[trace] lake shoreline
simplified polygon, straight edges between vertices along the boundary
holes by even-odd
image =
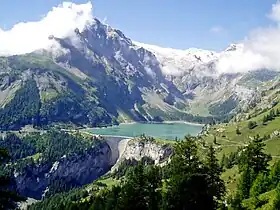
[[[100,127],[90,127],[79,129],[81,130],[85,130],[98,129],[102,129],[112,127],[116,127],[120,125],[131,125],[139,123],[140,124],[185,124],[189,125],[198,126],[204,127],[205,125],[206,124],[194,123],[196,122],[180,121],[164,121],[160,122],[150,121],[151,122],[143,121],[137,121],[132,122],[127,122],[119,123],[119,125],[111,125]]]
[[[151,136],[155,138],[167,139],[172,140],[177,138],[182,139],[185,135],[198,136],[202,129],[204,125],[192,123],[181,121],[165,121],[161,122],[137,122],[121,123],[118,125],[104,127],[90,128],[81,129],[86,132],[93,133],[96,135],[102,135],[107,136],[105,135],[113,136],[136,137],[144,134],[148,136]]]
[[[120,123],[121,126],[121,124],[123,125],[127,125],[139,123],[146,124],[175,124],[173,123],[180,124],[185,124],[197,126],[203,126],[201,127],[205,126],[205,124],[195,123],[196,122],[180,121],[163,121],[159,122],[151,121],[150,122],[144,121],[139,121],[135,122],[128,122]]]
[[[182,123],[190,125],[201,126],[202,126],[202,127],[206,125],[204,124],[196,123],[192,122],[182,121],[164,121],[162,122],[167,124],[178,123]]]

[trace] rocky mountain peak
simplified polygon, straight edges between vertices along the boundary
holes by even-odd
[[[101,22],[97,18],[93,20],[83,28],[74,28],[68,36],[61,38],[49,33],[50,48],[37,51],[28,55],[18,56],[7,59],[20,69],[19,73],[19,79],[28,71],[35,78],[40,94],[40,99],[53,96],[52,100],[58,100],[64,95],[64,91],[73,93],[70,97],[74,97],[79,91],[81,99],[89,104],[81,104],[81,111],[76,116],[85,116],[82,112],[90,113],[84,121],[91,124],[96,114],[85,108],[90,104],[96,103],[108,119],[117,118],[124,121],[128,120],[182,120],[200,122],[209,122],[215,118],[219,119],[235,111],[241,103],[246,103],[256,96],[254,87],[278,76],[269,72],[263,78],[263,72],[256,74],[249,74],[219,73],[217,69],[217,63],[224,56],[228,56],[242,49],[242,45],[232,44],[224,51],[218,52],[193,48],[181,50],[145,44],[133,41],[119,30]],[[5,99],[14,93],[12,92],[3,96],[3,103],[7,103]],[[81,101],[74,102],[70,100],[73,105],[81,103]],[[40,85],[44,80],[46,85]],[[35,68],[30,69],[34,63]],[[60,72],[58,77],[56,71]],[[99,122],[95,119],[94,123]]]
[[[230,44],[229,47],[228,47],[223,51],[226,52],[237,51],[242,50],[244,46],[242,45],[244,44]]]

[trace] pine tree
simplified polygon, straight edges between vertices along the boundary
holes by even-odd
[[[269,177],[270,177],[271,183],[271,189],[273,189],[277,187],[278,183],[280,183],[280,161],[278,161],[275,163],[274,164],[271,169]]]
[[[145,182],[144,171],[144,167],[141,163],[139,166],[137,166],[134,170],[129,172],[127,176],[128,176],[122,188],[122,190],[120,196],[120,202],[119,200],[120,205],[120,209],[129,209],[133,208],[136,210],[146,209],[146,202],[144,198],[144,190]]]
[[[257,136],[251,141],[247,147],[246,147],[244,152],[242,152],[239,165],[239,169],[241,172],[247,169],[248,168],[252,169],[256,177],[260,172],[262,172],[267,171],[268,167],[268,163],[271,159],[271,155],[268,155],[264,153],[265,142],[263,144],[262,139]]]
[[[266,154],[263,152],[265,144],[263,143],[261,138],[257,135],[249,144],[244,150],[241,155],[239,162],[239,170],[241,174],[240,180],[239,180],[237,193],[240,198],[243,199],[249,198],[250,192],[250,190],[256,177],[261,173],[266,173],[268,170],[268,163],[271,159],[271,156]],[[257,194],[262,191],[264,190],[264,189],[267,185],[266,183],[265,186],[260,186],[260,190],[257,185],[255,186],[251,193],[253,194]],[[255,182],[259,182],[263,177],[261,177]],[[258,184],[256,183],[254,184],[256,185]]]
[[[276,195],[275,199],[273,203],[273,209],[280,209],[280,182],[277,186],[276,191]]]
[[[258,175],[252,184],[252,186],[250,190],[250,196],[252,197],[256,197],[261,194],[269,190],[270,185],[270,181],[269,177],[267,173],[259,173]]]
[[[250,168],[246,168],[242,173],[238,184],[237,187],[237,196],[240,196],[241,200],[249,198],[250,190],[251,187],[254,179],[254,173],[252,169]]]
[[[264,115],[263,120],[263,124],[265,124],[268,120],[268,119],[267,115]]]
[[[238,135],[242,134],[241,133],[239,128],[236,128],[236,134]]]
[[[224,152],[223,154],[220,165],[221,165],[221,168],[228,168],[226,167],[227,165],[227,158]]]
[[[221,201],[224,195],[225,191],[225,186],[224,182],[220,177],[222,173],[222,169],[220,165],[218,164],[218,160],[217,160],[214,147],[211,144],[207,153],[205,165],[206,165],[206,171],[207,175],[209,191],[208,194],[209,196],[215,198],[214,201],[214,207],[215,209],[218,207],[219,203],[219,201]]]
[[[248,128],[251,129],[255,128],[257,125],[257,123],[253,121],[249,121],[248,124]]]
[[[217,144],[217,139],[215,135],[214,138],[213,143],[216,144]]]
[[[6,175],[1,173],[0,176],[0,209],[16,209],[17,207],[16,202],[23,201],[24,199],[17,195],[16,192],[9,190],[10,179],[11,178]],[[2,166],[2,165],[9,157],[8,151],[5,149],[1,149],[0,147],[0,170]]]
[[[270,111],[270,117],[272,120],[275,116],[275,110],[273,109],[271,110]]]
[[[276,116],[279,116],[280,115],[280,111],[277,107],[276,112]]]
[[[170,169],[170,178],[167,182],[167,192],[164,196],[164,209],[214,209],[216,205],[216,201],[213,195],[213,191],[214,185],[212,189],[209,184],[210,176],[207,172],[208,168],[201,161],[198,156],[198,150],[195,138],[189,137],[185,137],[185,140],[176,144],[174,149],[175,149],[174,155],[169,165]]]
[[[153,166],[145,166],[140,163],[131,171],[127,174],[127,178],[123,184],[119,197],[118,202],[118,209],[133,209],[137,210],[148,209],[158,209],[161,202],[161,193],[160,189],[162,184],[159,167]]]

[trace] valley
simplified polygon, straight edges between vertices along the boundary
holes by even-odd
[[[277,91],[278,87],[277,82],[270,82],[263,89],[261,100],[255,106],[250,108],[245,111],[241,111],[228,122],[211,125],[208,124],[204,126],[192,125],[176,122],[148,124],[130,123],[112,127],[76,130],[70,130],[69,134],[75,136],[80,135],[81,137],[104,143],[109,148],[106,157],[102,157],[103,162],[107,158],[106,167],[100,166],[103,170],[102,174],[94,178],[90,178],[89,184],[84,183],[80,188],[72,188],[73,180],[68,184],[61,185],[70,187],[70,191],[56,193],[43,201],[31,206],[31,208],[38,209],[45,205],[49,208],[54,199],[62,200],[66,200],[70,199],[70,203],[74,202],[71,196],[78,196],[78,200],[88,199],[97,193],[112,187],[120,185],[124,171],[136,164],[132,161],[141,161],[146,158],[150,158],[154,164],[164,166],[173,153],[173,149],[178,144],[173,140],[177,136],[179,139],[187,133],[194,135],[200,134],[195,139],[199,149],[198,156],[203,158],[212,144],[215,149],[216,153],[219,162],[223,168],[223,172],[221,176],[225,183],[226,189],[226,199],[229,199],[237,193],[242,173],[239,168],[238,157],[252,142],[258,139],[264,144],[263,151],[271,156],[269,163],[269,167],[274,167],[278,162],[280,157],[279,142],[279,122],[280,99]],[[264,202],[263,207],[273,205],[271,202],[275,200],[277,195],[275,189],[268,188],[273,190],[264,193],[260,193],[257,198]],[[252,197],[242,201],[242,205],[250,209],[254,209],[256,204]],[[79,163],[75,159],[77,170],[83,170],[85,165],[79,167]],[[67,167],[62,170],[71,170],[74,174],[77,173],[72,167],[69,168],[70,161]],[[99,156],[95,156],[93,161],[97,160]],[[49,188],[53,188],[52,183]],[[128,139],[126,136],[132,136]],[[39,155],[33,155],[34,158]],[[63,161],[60,166],[63,167]]]
[[[45,18],[61,10],[69,15],[71,27],[63,32],[68,22],[64,20],[60,30],[44,30],[33,45],[17,48],[21,43],[15,44],[14,49],[1,51],[5,42],[0,47],[0,209],[15,209],[18,205],[22,209],[35,210],[79,209],[91,210],[166,209],[247,210],[280,210],[280,73],[277,61],[272,63],[279,53],[273,53],[263,56],[269,47],[259,51],[258,45],[247,42],[232,44],[221,50],[207,50],[195,48],[183,49],[175,49],[137,42],[119,30],[93,16],[91,2],[84,4],[66,3],[52,10]],[[0,42],[3,34],[8,33],[0,29]],[[259,39],[264,42],[271,39]],[[33,23],[40,25],[41,21]]]
[[[173,50],[148,46],[133,42],[120,31],[103,24],[97,19],[93,19],[93,23],[87,26],[84,31],[74,30],[75,42],[72,36],[63,38],[51,37],[49,41],[52,47],[48,49],[42,49],[26,54],[0,57],[0,103],[1,107],[0,114],[1,130],[18,129],[28,124],[41,127],[47,127],[57,123],[64,123],[79,126],[87,125],[91,127],[113,125],[125,122],[141,122],[184,121],[205,124],[227,121],[240,110],[245,110],[256,104],[261,98],[262,87],[268,82],[277,80],[279,72],[270,70],[261,70],[252,72],[236,73],[220,73],[217,69],[219,59],[239,52],[240,48],[235,48],[218,53],[200,50]],[[166,68],[175,69],[174,72],[165,72]],[[20,109],[20,113],[15,112]]]

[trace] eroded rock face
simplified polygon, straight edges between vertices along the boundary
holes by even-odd
[[[173,150],[170,145],[160,144],[154,141],[134,139],[132,140],[125,139],[123,140],[117,141],[116,145],[112,147],[107,141],[100,142],[100,144],[80,154],[65,155],[55,162],[43,162],[42,160],[37,163],[32,162],[24,166],[20,171],[14,170],[14,178],[17,189],[20,195],[36,199],[41,199],[49,193],[53,191],[53,186],[61,187],[62,186],[67,188],[82,186],[92,182],[108,172],[124,159],[134,159],[139,161],[144,157],[149,157],[155,161],[155,164],[159,164],[166,163],[172,154]],[[120,142],[125,143],[120,145]]]
[[[17,186],[17,190],[21,195],[37,199],[41,199],[43,195],[47,192],[51,184],[53,184],[58,181],[67,183],[65,185],[80,186],[90,183],[107,172],[112,166],[110,162],[112,154],[110,148],[107,143],[103,142],[101,144],[93,148],[89,149],[86,153],[82,154],[77,154],[69,156],[63,156],[60,160],[53,163],[39,164],[32,164],[25,167],[23,171],[19,172],[14,171],[14,175]]]
[[[140,160],[144,157],[149,157],[155,161],[155,164],[160,164],[168,160],[170,156],[171,156],[173,152],[173,148],[169,145],[165,144],[159,144],[153,141],[143,140],[137,141],[139,140],[131,140],[126,146],[125,150],[122,156],[122,159],[134,159],[139,161]]]

